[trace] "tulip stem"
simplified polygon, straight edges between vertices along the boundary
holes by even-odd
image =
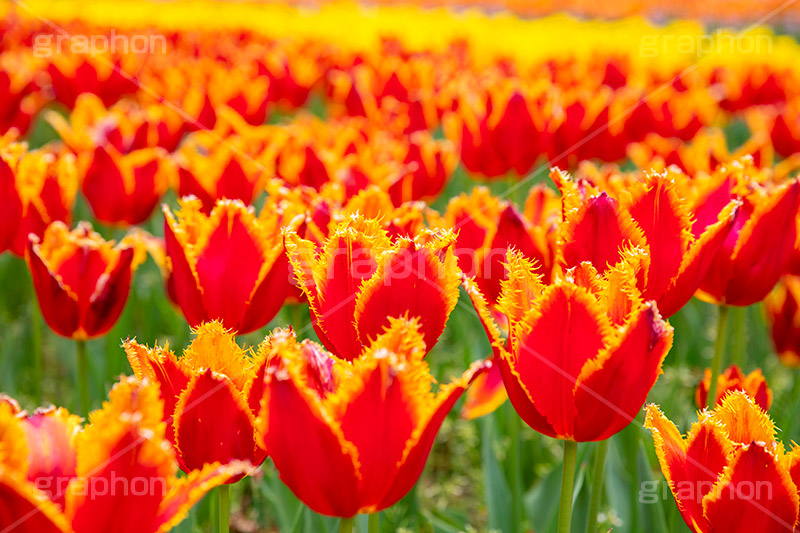
[[[512,495],[512,520],[513,530],[518,531],[522,531],[522,500],[520,456],[520,417],[512,410],[509,415],[510,419],[509,429],[510,445],[510,471]]]
[[[354,521],[354,517],[344,518],[343,516],[340,520],[339,533],[350,533],[353,531]]]
[[[42,334],[42,319],[38,310],[36,301],[31,301],[31,320],[32,324],[31,337],[33,364],[33,376],[35,391],[35,398],[38,405],[42,405],[43,395],[42,393],[43,389],[42,385],[43,371]]]
[[[593,459],[592,474],[592,484],[589,510],[587,526],[587,533],[597,533],[598,515],[603,493],[604,481],[603,477],[604,465],[608,447],[608,439],[600,441],[596,445]]]
[[[218,513],[219,533],[229,533],[230,529],[230,521],[229,517],[230,511],[230,486],[226,484],[219,486],[217,490],[218,506]]]
[[[368,533],[379,533],[380,517],[379,511],[368,515]]]
[[[571,529],[571,523],[574,483],[576,466],[577,442],[565,439],[562,466],[562,477],[560,503],[558,519],[558,533],[569,533]]]
[[[88,376],[89,372],[89,367],[86,342],[85,340],[76,340],[78,383],[80,402],[81,416],[88,418],[90,408]]]
[[[711,409],[716,405],[717,395],[717,383],[722,364],[723,354],[725,348],[729,307],[721,305],[717,307],[719,311],[716,332],[716,338],[712,363],[708,394],[707,395],[707,408]]]

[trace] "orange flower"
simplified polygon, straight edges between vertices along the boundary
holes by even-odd
[[[619,432],[633,420],[661,372],[661,366],[671,345],[673,330],[660,316],[653,301],[644,302],[635,287],[635,272],[631,263],[624,263],[600,276],[590,264],[584,262],[564,279],[557,278],[548,286],[542,285],[529,260],[516,252],[508,252],[508,279],[504,282],[498,310],[505,315],[509,325],[508,343],[504,345],[484,299],[471,281],[466,280],[465,285],[496,352],[494,359],[500,368],[507,393],[516,411],[528,425],[539,432],[552,437],[580,442],[603,440]]]
[[[747,393],[760,408],[766,412],[771,407],[773,395],[760,369],[757,369],[745,376],[737,365],[732,365],[718,377],[716,398],[718,406],[729,392],[740,390]],[[701,409],[707,405],[707,399],[711,377],[711,370],[706,368],[703,379],[698,386],[695,397],[696,405]]]
[[[427,350],[419,320],[390,319],[387,331],[376,337],[358,360],[345,361],[328,354],[317,344],[309,341],[297,342],[290,331],[276,330],[267,341],[268,363],[258,424],[266,446],[281,478],[299,499],[316,512],[332,516],[351,517],[358,513],[374,513],[391,506],[405,496],[418,480],[443,419],[482,367],[479,363],[434,394],[431,389],[434,381],[423,358]]]
[[[705,205],[701,202],[693,205],[686,197],[685,176],[668,172],[647,174],[630,186],[616,199],[583,180],[574,181],[564,173],[555,170],[551,175],[561,189],[564,220],[561,229],[559,252],[561,264],[566,268],[572,268],[587,260],[602,273],[620,261],[626,250],[639,247],[650,252],[642,259],[644,267],[637,283],[645,299],[656,301],[660,312],[666,317],[672,316],[691,299],[732,229],[737,211],[737,200],[726,197],[715,213],[700,217],[699,213],[705,213]]]
[[[54,222],[46,230],[42,239],[32,238],[28,246],[26,257],[32,276],[42,314],[49,327],[60,335],[78,340],[84,340],[103,335],[113,326],[122,312],[129,294],[133,273],[144,258],[144,250],[139,247],[139,238],[134,234],[130,234],[117,245],[112,241],[106,241],[94,231],[88,222],[82,222],[71,232],[63,222]]]
[[[757,171],[747,159],[724,166],[701,188],[702,208],[696,212],[697,224],[716,219],[722,208],[732,196],[738,195],[742,198],[743,204],[736,217],[733,227],[723,245],[716,255],[699,288],[698,296],[703,300],[724,305],[747,306],[764,299],[783,274],[787,272],[797,237],[796,218],[800,209],[800,181],[793,179],[778,185],[763,184],[757,183],[755,177]]]
[[[212,463],[226,464],[245,459],[257,467],[266,459],[266,452],[256,435],[255,422],[261,399],[267,345],[262,345],[255,357],[250,349],[241,349],[235,341],[234,333],[226,329],[217,321],[202,324],[194,332],[196,337],[179,358],[166,347],[149,348],[129,339],[122,343],[129,362],[137,378],[160,384],[160,396],[164,404],[163,418],[167,426],[166,436],[176,449],[178,463],[186,473]],[[237,481],[241,476],[228,481]]]
[[[279,311],[285,299],[289,285],[288,261],[284,253],[281,232],[281,218],[269,202],[258,217],[240,201],[219,200],[209,215],[202,214],[202,201],[195,198],[187,198],[180,201],[180,209],[174,213],[165,205],[165,244],[169,267],[168,290],[171,297],[178,305],[191,327],[210,320],[220,320],[225,326],[243,335],[267,324]]]
[[[180,478],[176,477],[175,459],[172,449],[164,438],[161,407],[156,386],[125,378],[113,387],[103,408],[90,414],[90,424],[81,430],[80,419],[59,408],[39,411],[30,416],[15,411],[11,402],[0,402],[0,469],[0,491],[3,511],[0,515],[0,528],[27,533],[89,533],[99,531],[113,531],[123,533],[160,533],[168,531],[183,520],[189,510],[206,492],[236,476],[246,473],[251,467],[245,463],[226,465],[213,464]]]
[[[95,148],[93,154],[79,158],[83,172],[82,190],[96,218],[105,223],[124,226],[138,224],[148,219],[168,187],[169,181],[168,173],[170,169],[163,163],[163,150],[146,148],[123,155],[111,146],[101,146]]]
[[[775,439],[776,428],[770,419],[744,391],[736,391],[727,395],[713,411],[701,411],[686,438],[682,437],[674,424],[665,417],[655,405],[648,405],[645,426],[652,430],[658,459],[683,518],[694,533],[709,533],[713,531],[793,531],[798,518],[799,501],[797,484],[800,480],[800,447],[786,453],[782,444]]]
[[[8,249],[13,253],[20,256],[24,255],[30,233],[40,238],[49,224],[55,221],[62,221],[69,224],[72,218],[72,211],[78,186],[78,179],[74,156],[70,155],[60,155],[40,150],[27,152],[24,144],[12,144],[4,149],[0,162],[0,222],[0,251]]]
[[[764,300],[764,308],[767,321],[770,326],[770,331],[773,345],[782,363],[790,367],[800,367],[800,277],[792,275],[785,275],[775,288]]]
[[[425,344],[430,349],[436,343],[458,299],[459,272],[452,249],[454,236],[451,232],[424,230],[414,238],[398,237],[393,243],[377,220],[351,215],[334,230],[318,253],[315,243],[287,234],[287,253],[300,285],[309,302],[313,325],[322,343],[332,352],[345,359],[356,359],[366,345],[388,325],[390,317],[423,317],[421,329]]]

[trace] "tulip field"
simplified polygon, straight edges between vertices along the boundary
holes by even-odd
[[[0,6],[0,533],[376,533],[380,532],[701,533],[800,532],[800,294],[800,5],[793,0],[681,1],[403,0],[222,1],[218,0],[10,0]]]

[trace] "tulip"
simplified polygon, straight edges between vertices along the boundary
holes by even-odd
[[[93,151],[97,146],[112,146],[119,154],[126,154],[140,149],[160,147],[170,152],[176,148],[184,133],[185,123],[179,114],[163,104],[153,104],[145,106],[125,100],[116,103],[108,109],[96,94],[82,93],[77,99],[68,121],[61,115],[53,111],[46,112],[45,117],[67,146],[77,154]]]
[[[566,174],[556,171],[551,174],[562,192],[562,202],[565,215],[560,238],[561,263],[566,268],[572,268],[584,261],[590,261],[601,273],[619,262],[626,249],[639,246],[649,252],[638,286],[645,299],[655,300],[661,313],[666,317],[672,316],[689,301],[706,275],[734,225],[738,201],[729,197],[720,206],[720,210],[702,221],[692,222],[706,207],[701,203],[692,205],[682,189],[682,175],[667,172],[648,174],[627,188],[619,200],[583,181],[573,181]]]
[[[465,287],[491,340],[509,399],[522,420],[536,431],[565,441],[558,532],[568,532],[570,527],[577,442],[604,441],[626,427],[635,417],[661,372],[663,362],[671,346],[673,330],[660,316],[654,301],[645,302],[636,288],[637,266],[643,261],[642,252],[630,252],[630,259],[609,270],[601,277],[591,264],[584,262],[569,272],[565,278],[556,277],[548,287],[542,284],[530,260],[518,252],[508,252],[506,266],[508,273],[497,307],[508,321],[508,342],[501,342],[498,326],[494,322],[486,300],[471,280],[465,280]],[[602,444],[597,450],[597,463],[602,465],[606,448]],[[599,492],[597,484],[592,492]]]
[[[202,200],[203,212],[209,214],[218,199],[240,200],[246,205],[250,205],[264,188],[264,171],[258,164],[239,155],[239,151],[228,145],[221,145],[214,139],[215,147],[209,150],[200,142],[187,141],[178,154],[177,172],[178,180],[178,196],[183,197],[192,195]]]
[[[747,160],[722,167],[700,192],[704,207],[696,212],[696,225],[715,219],[732,196],[738,194],[743,202],[733,227],[700,284],[698,296],[702,299],[721,305],[736,306],[747,306],[764,299],[788,268],[797,237],[796,217],[800,208],[800,182],[796,179],[772,187],[756,183],[749,175],[755,170]]]
[[[280,214],[274,211],[269,203],[258,217],[240,201],[219,200],[209,215],[202,213],[202,202],[195,198],[186,198],[180,201],[180,209],[174,213],[164,205],[165,222],[164,227],[166,253],[169,267],[168,290],[189,324],[194,327],[208,320],[219,320],[227,327],[243,335],[264,326],[278,313],[285,299],[289,285],[288,262],[283,250]]]
[[[88,414],[89,406],[87,340],[101,336],[110,330],[121,314],[127,301],[134,271],[143,260],[144,251],[140,245],[140,238],[132,233],[115,246],[114,241],[106,241],[94,231],[88,222],[82,222],[71,232],[64,223],[57,221],[48,226],[42,239],[32,236],[27,248],[26,257],[42,314],[49,327],[58,334],[76,341],[78,360],[78,383],[82,412]]]
[[[30,416],[15,411],[9,402],[0,402],[0,466],[0,492],[3,496],[0,506],[0,529],[23,533],[89,533],[99,531],[150,533],[166,532],[181,522],[191,508],[206,492],[251,468],[248,464],[239,462],[227,465],[213,464],[180,478],[176,476],[174,452],[165,439],[161,404],[156,386],[124,378],[113,387],[103,408],[92,413],[89,425],[81,429],[78,418],[61,409],[39,410]]]
[[[346,361],[329,354],[319,345],[309,341],[297,342],[292,331],[276,330],[267,341],[267,366],[261,411],[258,418],[259,431],[282,480],[298,498],[316,512],[348,519],[358,513],[376,513],[393,505],[409,492],[421,473],[441,424],[452,406],[483,367],[478,362],[459,378],[433,392],[434,380],[423,358],[427,350],[420,319],[390,319],[386,331],[377,336],[358,359]]]
[[[27,65],[27,60],[5,63],[0,74],[0,134],[5,134],[10,131],[15,131],[20,135],[25,135],[29,130],[37,113],[46,102],[46,97],[42,94],[40,83],[36,80],[37,70]]]
[[[716,405],[720,404],[726,395],[733,391],[745,391],[762,410],[768,411],[772,403],[773,395],[760,369],[757,369],[745,376],[737,365],[732,365],[723,373],[718,376],[716,396]],[[703,379],[697,387],[695,396],[696,404],[700,409],[706,408],[711,377],[711,369],[706,369]]]
[[[779,357],[781,363],[789,367],[800,367],[800,277],[792,275],[785,275],[764,301],[764,308],[774,348]]]
[[[104,223],[124,226],[138,224],[148,219],[168,187],[169,179],[167,173],[170,169],[161,161],[162,151],[158,149],[142,149],[123,155],[111,146],[97,146],[92,155],[80,159],[84,169],[82,190],[96,218]]]
[[[793,531],[798,518],[799,498],[797,484],[800,480],[800,449],[796,447],[788,454],[776,439],[776,427],[765,412],[743,391],[730,392],[714,410],[702,411],[686,437],[681,436],[676,426],[654,405],[648,405],[645,426],[652,430],[657,457],[684,520],[694,533],[708,533],[715,531]]]
[[[454,236],[451,232],[425,230],[413,238],[399,237],[393,243],[378,221],[352,214],[334,230],[318,253],[315,243],[287,233],[287,253],[299,283],[309,303],[313,326],[323,345],[338,356],[350,360],[355,359],[375,336],[379,335],[388,324],[391,317],[426,317],[421,327],[426,347],[431,349],[443,331],[448,318],[457,303],[460,275],[452,249]]]
[[[132,233],[115,246],[114,241],[106,241],[94,231],[88,222],[82,222],[71,232],[63,222],[54,222],[46,230],[41,240],[33,236],[28,246],[26,255],[42,313],[47,324],[59,335],[77,340],[87,340],[103,335],[113,326],[124,308],[130,289],[133,272],[143,259],[136,235]]]
[[[212,463],[226,464],[239,460],[246,460],[258,467],[266,457],[266,452],[256,437],[255,418],[258,413],[264,370],[264,349],[259,349],[257,356],[238,346],[233,333],[215,321],[202,324],[194,332],[196,337],[179,358],[166,347],[149,348],[129,339],[122,344],[136,378],[159,383],[160,397],[164,404],[163,417],[167,427],[166,436],[175,447],[179,465],[186,473]],[[240,476],[227,481],[231,483],[240,480]]]
[[[87,92],[97,94],[105,105],[109,106],[126,94],[135,94],[138,88],[136,70],[141,67],[138,63],[141,59],[137,54],[126,54],[119,59],[102,55],[63,53],[59,51],[52,54],[52,61],[47,67],[47,72],[50,76],[55,99],[70,109],[74,107],[80,94]]]
[[[30,233],[41,238],[47,226],[54,221],[71,222],[73,207],[78,186],[77,172],[74,157],[70,155],[60,155],[44,151],[27,152],[24,145],[12,145],[7,148],[5,159],[0,158],[0,218],[0,251],[9,250],[16,255],[24,256]]]

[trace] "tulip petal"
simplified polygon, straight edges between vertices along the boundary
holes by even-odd
[[[202,469],[205,465],[219,462],[225,464],[238,460],[248,461],[257,466],[265,459],[266,453],[255,441],[255,418],[241,394],[227,377],[208,369],[201,374],[194,376],[181,396],[175,408],[174,420],[176,445],[184,468],[189,470]]]
[[[198,284],[197,274],[190,264],[183,243],[177,238],[174,228],[179,227],[172,213],[166,205],[164,211],[164,233],[166,254],[169,260],[170,268],[169,282],[173,290],[172,294],[190,326],[196,326],[209,318],[204,307],[201,291]]]
[[[733,447],[720,427],[707,423],[699,423],[694,426],[688,440],[684,441],[674,424],[665,417],[655,405],[648,405],[645,426],[652,431],[657,456],[663,473],[669,485],[684,520],[692,530],[705,533],[708,529],[703,515],[702,498],[712,490],[714,484],[727,465],[727,457]]]
[[[427,419],[419,422],[412,438],[408,441],[400,464],[398,464],[397,475],[393,482],[391,490],[384,495],[377,509],[385,509],[395,504],[407,494],[416,483],[424,467],[438,432],[446,416],[452,409],[455,403],[474,380],[478,376],[488,368],[484,361],[476,361],[462,376],[442,387],[436,396],[431,407]]]
[[[270,268],[257,283],[251,295],[244,315],[241,322],[239,332],[243,334],[253,331],[262,327],[275,317],[283,305],[289,290],[290,272],[289,263],[282,248]]]
[[[662,372],[662,364],[672,344],[672,328],[661,319],[653,302],[643,305],[625,326],[625,332],[594,359],[585,365],[575,386],[575,406],[580,414],[575,429],[575,439],[581,442],[606,439],[624,428],[631,422],[642,407],[649,392]]]
[[[738,207],[738,202],[734,200],[729,203],[721,212],[718,219],[715,223],[708,225],[695,241],[691,244],[678,272],[665,292],[660,295],[653,295],[657,300],[659,310],[665,318],[669,318],[686,304],[697,290],[722,247],[733,225]]]
[[[234,203],[217,205],[210,219],[213,229],[204,246],[199,243],[195,267],[199,286],[203,289],[202,298],[211,318],[221,320],[226,327],[239,330],[246,308],[245,303],[249,301],[255,288],[264,259],[262,251],[254,236],[256,232],[250,227],[252,220],[244,220],[244,216]]]
[[[114,325],[124,309],[130,290],[135,250],[131,247],[120,250],[116,265],[108,272],[104,273],[98,281],[95,291],[90,300],[83,319],[82,327],[88,337],[94,337],[104,334]]]
[[[625,248],[645,244],[642,231],[628,213],[620,211],[618,203],[606,193],[603,192],[585,201],[579,209],[566,215],[561,237],[563,258],[566,267],[571,268],[585,261],[590,261],[601,274],[619,261],[621,252]]]
[[[16,179],[13,171],[6,161],[0,158],[0,200],[0,243],[0,253],[11,247],[15,240],[23,217],[23,206],[22,201],[16,187]]]
[[[37,248],[33,243],[29,243],[27,256],[42,315],[49,326],[57,333],[68,338],[78,331],[79,327],[80,311],[77,295],[64,286],[56,275],[50,271],[40,256]]]
[[[383,257],[374,275],[362,284],[355,308],[355,323],[362,343],[368,343],[381,334],[388,325],[390,317],[425,317],[421,324],[421,331],[427,350],[433,348],[442,332],[449,316],[458,301],[460,277],[453,253],[447,248],[444,261],[440,261],[431,247],[418,245],[412,241],[403,239],[395,250]]]
[[[693,238],[691,231],[691,215],[686,206],[678,196],[676,184],[663,175],[656,175],[642,185],[637,197],[626,206],[634,220],[642,231],[649,245],[650,259],[646,287],[643,292],[645,299],[658,299],[667,289],[681,268],[684,254]]]
[[[252,473],[254,467],[246,462],[234,462],[229,464],[223,465],[216,463],[208,465],[201,470],[194,470],[185,477],[176,481],[161,503],[155,523],[154,533],[165,533],[171,530],[185,519],[190,509],[198,502],[212,489],[223,484],[229,483],[233,480]]]
[[[66,492],[66,484],[76,476],[76,453],[72,440],[80,425],[80,418],[70,414],[64,409],[51,408],[46,410],[38,410],[32,415],[24,419],[23,424],[28,451],[28,480],[45,493],[53,501],[63,508]]]
[[[357,496],[360,475],[357,452],[354,446],[345,440],[340,428],[320,411],[316,398],[300,391],[291,378],[281,376],[279,372],[267,376],[267,384],[259,422],[264,435],[264,443],[283,481],[299,499],[316,512],[330,516],[351,517],[358,512]]]
[[[550,285],[544,292],[536,306],[515,329],[512,348],[513,356],[509,358],[509,368],[538,410],[543,414],[558,436],[562,438],[572,438],[575,433],[574,421],[577,413],[574,392],[581,370],[587,361],[596,357],[611,337],[611,325],[596,299],[585,289],[571,285]]]
[[[766,448],[765,443],[753,442],[736,454],[721,480],[715,485],[714,490],[703,499],[703,506],[707,519],[716,531],[793,531],[798,518],[798,506],[800,502],[798,491],[789,474]]]
[[[12,531],[16,533],[71,533],[70,524],[54,503],[36,489],[34,485],[4,469],[0,467],[0,531]]]
[[[191,376],[187,369],[179,361],[173,352],[158,348],[150,349],[133,341],[128,340],[122,343],[129,363],[137,379],[147,379],[159,384],[159,395],[164,404],[164,419],[167,424],[167,436],[171,444],[175,445],[174,426],[174,415],[176,405],[181,394],[187,387]]]
[[[729,437],[732,441],[745,445],[753,441],[771,442],[775,440],[776,430],[775,425],[766,413],[743,391],[732,391],[726,395],[716,407],[711,415],[714,421],[726,430]]]
[[[404,377],[388,364],[386,359],[372,359],[374,367],[366,370],[360,377],[364,384],[348,401],[340,420],[341,429],[345,439],[357,448],[361,475],[358,501],[361,506],[360,512],[373,512],[383,496],[390,490],[397,474],[398,465],[403,457],[406,443],[414,433],[416,418],[413,390],[408,390]]]
[[[478,376],[468,390],[465,402],[460,415],[467,420],[473,420],[494,412],[498,408],[508,399],[508,395],[503,384],[502,374],[500,368],[499,361],[493,361],[489,369]]]
[[[92,161],[85,174],[82,187],[85,196],[96,218],[105,222],[114,222],[125,219],[129,206],[125,206],[128,196],[123,175],[115,160],[104,146],[99,146],[95,149]]]
[[[800,205],[800,181],[794,180],[772,194],[770,200],[757,206],[750,218],[742,229],[733,254],[733,282],[728,284],[725,296],[725,303],[741,306],[753,304],[763,299],[786,271],[795,245],[797,233],[796,219]]]

